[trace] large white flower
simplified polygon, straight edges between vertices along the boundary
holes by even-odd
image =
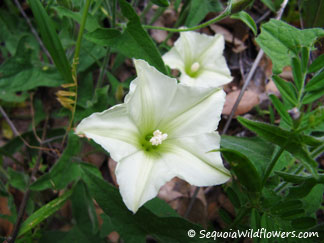
[[[174,177],[177,176],[196,186],[209,186],[224,183],[229,179],[230,174],[224,167],[219,153],[207,153],[211,150],[219,148],[220,142],[220,137],[216,131],[225,99],[225,94],[222,90],[193,87],[177,83],[176,79],[169,78],[150,66],[143,60],[134,60],[138,77],[131,84],[129,93],[125,98],[125,103],[113,107],[100,113],[95,113],[81,121],[76,129],[76,133],[92,139],[108,151],[113,159],[118,162],[116,170],[116,177],[123,200],[128,208],[135,213],[142,204],[156,196],[161,186]]]
[[[177,69],[181,71],[180,82],[185,84],[206,87],[219,87],[232,81],[232,78],[223,55],[224,45],[224,37],[219,34],[212,36],[189,31],[189,32],[180,32],[180,38],[175,42],[174,46],[170,51],[163,55],[164,62],[173,69]]]

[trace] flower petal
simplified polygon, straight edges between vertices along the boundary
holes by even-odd
[[[217,132],[213,132],[209,133],[206,133],[202,135],[188,137],[184,137],[165,141],[163,148],[163,158],[174,174],[190,183],[190,184],[198,186],[208,186],[221,184],[226,182],[230,177],[230,173],[224,166],[219,152],[209,153],[208,152],[214,149],[218,149],[220,146],[220,137]]]
[[[131,93],[126,98],[128,110],[132,118],[138,126],[139,130],[142,132],[153,131],[156,127],[157,123],[161,120],[168,111],[169,105],[177,89],[177,81],[161,73],[151,66],[146,62],[142,60],[134,60],[135,65],[138,77],[132,82],[131,89]]]
[[[165,63],[174,69],[178,69],[181,71],[180,82],[189,85],[195,85],[205,87],[219,87],[232,81],[229,68],[227,66],[226,61],[223,55],[224,45],[225,44],[223,36],[218,34],[211,36],[194,32],[182,32],[179,39],[175,43],[174,47],[168,52],[164,54],[163,59]],[[191,65],[196,62],[200,65],[201,69],[196,76],[192,77],[185,71],[191,68]]]
[[[135,213],[144,203],[156,196],[161,186],[174,177],[174,174],[170,170],[165,164],[159,155],[153,156],[139,150],[138,152],[128,157],[122,159],[117,165],[116,171],[117,181],[119,185],[119,189],[122,196],[124,202],[128,208],[130,210]]]
[[[216,130],[218,125],[225,100],[225,91],[218,89],[210,90],[210,89],[199,87],[193,87],[180,84],[179,83],[176,95],[174,97],[169,108],[168,114],[160,124],[159,127],[169,134],[169,139],[179,137],[190,136],[213,131]]]
[[[100,144],[104,149],[108,151],[113,159],[117,161],[137,151],[139,143],[138,138],[138,130],[136,126],[127,114],[126,106],[123,104],[121,105],[117,105],[111,108],[100,113],[95,113],[88,117],[82,120],[80,124],[76,128],[76,134],[80,135],[84,135],[89,138],[93,139],[96,143]]]

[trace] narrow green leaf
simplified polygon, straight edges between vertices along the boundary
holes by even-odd
[[[305,210],[300,208],[300,209],[287,210],[283,211],[282,212],[280,215],[282,219],[287,220],[291,220],[301,216],[304,215],[305,211]]]
[[[239,12],[235,14],[231,15],[231,18],[236,19],[238,19],[242,21],[251,29],[255,36],[256,34],[257,36],[257,27],[253,19],[247,12],[243,11]]]
[[[292,84],[280,78],[279,76],[275,75],[272,77],[274,82],[279,90],[282,97],[292,105],[295,106],[297,105],[297,100],[296,93]]]
[[[302,47],[301,56],[301,61],[302,73],[305,74],[307,73],[307,71],[309,59],[310,52],[309,48],[305,47]]]
[[[66,56],[63,48],[51,19],[46,12],[39,0],[28,0],[29,4],[33,13],[43,41],[53,60],[58,70],[61,74],[66,82],[72,82],[72,77],[71,68]]]
[[[168,0],[151,0],[151,2],[161,7],[168,7],[170,3],[169,2]]]
[[[281,102],[275,95],[269,95],[269,97],[274,106],[282,119],[283,119],[284,122],[290,126],[294,125],[293,124],[292,120],[284,105]]]
[[[299,58],[293,57],[291,61],[292,70],[294,81],[295,84],[298,91],[302,89],[304,79],[303,78],[302,69],[301,64]]]
[[[27,232],[36,226],[54,213],[62,207],[65,202],[72,194],[73,190],[68,190],[70,191],[67,191],[61,196],[55,199],[48,203],[44,206],[39,209],[26,219],[22,224],[19,232],[19,236],[20,236]]]
[[[261,218],[261,217],[258,211],[256,210],[258,209],[252,208],[250,220],[251,228],[256,231],[257,230],[260,228]]]
[[[286,212],[293,210],[299,209],[303,207],[303,204],[301,200],[297,200],[293,199],[291,200],[287,199],[289,200],[281,201],[279,202],[270,209],[273,214],[279,214],[277,215],[283,214]]]
[[[234,207],[239,208],[241,207],[240,199],[239,198],[235,192],[231,187],[229,187],[226,189],[226,193],[229,199],[233,205]]]
[[[287,197],[290,198],[301,198],[305,197],[312,191],[313,187],[317,184],[316,179],[312,178],[310,178],[306,180],[301,184],[297,186],[291,187],[289,188],[289,192]]]
[[[303,164],[312,174],[317,176],[316,167],[317,169],[318,164],[309,154],[307,150],[304,148],[303,144],[305,144],[313,146],[320,145],[322,142],[313,138],[309,136],[298,134],[284,130],[276,126],[264,123],[252,121],[241,117],[237,117],[238,121],[244,126],[257,134],[262,138],[266,140],[276,144],[290,152],[294,156],[302,162]]]
[[[276,171],[275,173],[284,179],[285,181],[293,183],[300,184],[304,182],[306,180],[310,178],[309,176],[302,176],[293,174],[285,173],[287,172]]]
[[[257,192],[261,190],[261,179],[256,169],[249,159],[244,155],[240,153],[237,151],[230,149],[220,149],[220,150],[225,158],[230,164],[232,169],[235,173],[240,183],[242,183],[249,191],[253,192]]]
[[[302,217],[300,218],[299,218],[292,220],[291,224],[294,229],[307,229],[312,227],[316,225],[316,220],[314,218],[310,217]]]
[[[302,104],[309,104],[317,100],[323,96],[324,94],[324,89],[320,89],[320,90],[313,91],[311,92],[307,92],[305,96],[304,96],[302,100]]]
[[[305,88],[306,91],[315,91],[320,90],[324,88],[324,71],[321,72],[313,77],[306,85]]]
[[[311,73],[316,72],[323,68],[324,67],[323,62],[324,64],[324,54],[321,55],[315,59],[309,67],[308,69],[308,73]]]

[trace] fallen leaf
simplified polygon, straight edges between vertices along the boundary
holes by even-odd
[[[218,25],[214,24],[210,25],[211,29],[217,34],[222,34],[224,37],[225,41],[231,43],[233,46],[232,50],[236,53],[239,53],[243,51],[247,48],[244,43],[244,42],[237,38],[233,36],[231,32],[224,28]]]
[[[244,114],[250,111],[254,106],[259,104],[260,100],[258,94],[252,91],[248,90],[246,91],[245,91],[236,111],[235,110],[235,115],[239,115]],[[241,90],[235,90],[237,91],[230,92],[226,97],[225,105],[224,106],[222,113],[224,115],[229,115],[238,97]]]

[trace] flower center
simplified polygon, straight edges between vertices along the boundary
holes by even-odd
[[[152,145],[156,146],[162,144],[163,141],[167,139],[168,136],[165,132],[164,134],[160,131],[159,130],[155,130],[153,133],[153,137],[148,141],[150,141]]]
[[[200,64],[198,62],[194,62],[191,66],[190,70],[191,70],[192,73],[196,73],[199,69],[200,68]]]

